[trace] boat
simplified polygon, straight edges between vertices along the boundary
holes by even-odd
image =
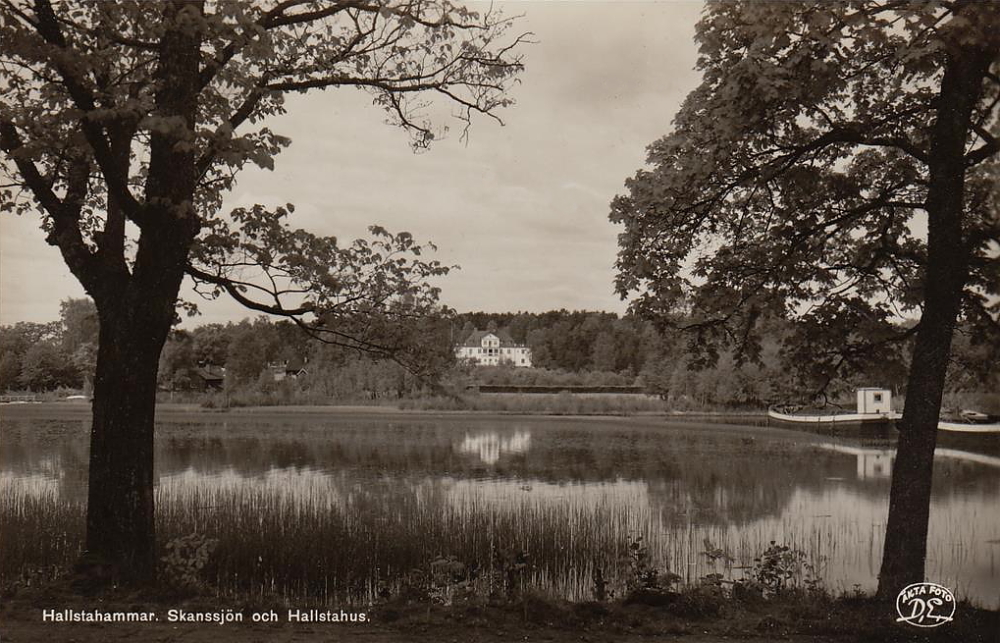
[[[768,411],[769,418],[783,422],[809,425],[846,424],[887,424],[901,416],[897,413],[858,413],[842,412],[828,413],[796,412],[791,409],[784,409],[772,406]]]
[[[830,435],[854,435],[883,437],[894,441],[897,435],[897,422],[903,415],[892,410],[890,392],[885,389],[858,389],[858,405],[856,411],[810,409],[799,406],[773,406],[768,409],[768,419],[784,427]],[[942,418],[938,422],[937,442],[945,452],[978,454],[995,462],[1000,456],[1000,417],[987,415],[976,411],[965,410]]]
[[[938,428],[940,432],[952,433],[966,435],[989,435],[993,434],[1000,435],[1000,422],[989,423],[985,422],[980,423],[964,422],[939,421]]]
[[[990,416],[984,413],[969,409],[961,410],[959,412],[962,421],[972,423],[989,423],[990,419]]]
[[[887,389],[871,388],[863,388],[857,390],[857,412],[851,412],[839,410],[833,412],[809,411],[803,412],[799,406],[771,406],[768,410],[768,416],[772,419],[793,424],[818,426],[829,425],[855,425],[888,424],[903,417],[900,413],[891,410],[891,393]],[[1000,424],[996,417],[972,410],[963,410],[953,419],[941,419],[938,425],[939,435],[986,436],[995,434],[1000,436]]]
[[[937,444],[947,448],[952,448],[984,454],[994,458],[1000,458],[1000,423],[997,418],[988,416],[983,420],[980,413],[973,416],[963,413],[956,419],[939,420],[937,436]]]
[[[768,417],[776,421],[799,425],[807,425],[815,427],[832,426],[887,426],[894,420],[902,416],[892,410],[890,390],[878,388],[863,388],[857,390],[857,409],[854,413],[838,410],[831,413],[819,411],[802,411],[801,407],[789,406],[771,406],[768,410]]]

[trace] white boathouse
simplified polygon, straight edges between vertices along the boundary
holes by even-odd
[[[891,397],[891,390],[880,388],[869,387],[857,389],[857,410],[858,414],[888,414],[892,412]]]

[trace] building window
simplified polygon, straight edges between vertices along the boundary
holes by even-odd
[[[882,402],[882,394],[880,393],[875,393],[873,396],[873,401],[877,403]]]

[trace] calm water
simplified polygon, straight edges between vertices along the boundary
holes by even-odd
[[[891,441],[824,436],[776,429],[639,420],[384,415],[290,416],[264,419],[206,414],[175,421],[168,414],[158,425],[157,457],[159,498],[177,505],[207,503],[207,499],[254,493],[315,514],[362,511],[376,524],[397,525],[438,516],[488,515],[485,530],[502,523],[513,529],[558,533],[555,549],[581,550],[610,542],[624,556],[629,542],[642,535],[655,567],[668,568],[689,583],[715,570],[737,579],[771,540],[803,550],[831,590],[874,589],[881,555],[893,452]],[[937,450],[926,576],[990,607],[1000,604],[1000,458],[962,447]],[[49,419],[5,413],[0,436],[0,486],[80,503],[86,498],[87,420]],[[575,599],[590,598],[591,568],[556,571],[538,571],[538,582]],[[449,555],[455,541],[422,522],[419,538],[423,553]],[[378,532],[354,530],[358,551],[377,548]],[[703,553],[708,545],[723,549],[733,561],[712,563]],[[550,554],[534,552],[538,570],[546,569],[541,558]],[[202,515],[210,517],[215,505],[207,504]],[[544,533],[527,543],[542,543]]]

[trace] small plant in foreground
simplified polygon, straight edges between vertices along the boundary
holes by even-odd
[[[725,596],[724,585],[733,583],[721,573],[715,570],[719,561],[723,563],[725,569],[729,569],[734,560],[723,548],[715,546],[707,537],[703,540],[704,550],[700,554],[706,557],[708,563],[712,566],[713,572],[707,574],[699,580],[698,588],[701,592],[720,598]]]
[[[698,589],[706,593],[719,596],[724,596],[724,584],[727,582],[721,573],[711,573],[704,576],[699,579]]]
[[[754,559],[753,578],[767,590],[776,593],[784,589],[804,560],[805,554],[798,550],[794,550],[785,545],[777,545],[775,541],[771,541],[770,545],[759,557]]]
[[[607,580],[605,578],[602,568],[595,559],[591,574],[593,584],[592,591],[593,596],[596,601],[603,602],[608,598]]]
[[[643,537],[639,536],[629,544],[629,562],[631,574],[629,585],[629,590],[660,590],[669,591],[673,585],[681,580],[679,576],[668,571],[661,575],[658,569],[651,565],[651,559],[648,549],[643,541]]]
[[[436,557],[426,569],[413,569],[406,580],[404,592],[419,601],[428,601],[446,606],[450,606],[458,599],[466,597],[472,594],[473,590],[472,582],[475,575],[465,564],[452,555]]]
[[[202,534],[193,533],[173,540],[164,545],[167,552],[161,559],[163,566],[162,570],[165,580],[179,589],[186,590],[199,590],[205,587],[201,577],[201,573],[219,542],[215,539],[209,538]]]
[[[447,606],[452,605],[457,598],[470,594],[472,590],[470,572],[466,565],[453,556],[439,557],[430,563],[431,571],[429,593],[431,600]]]
[[[734,561],[733,557],[728,554],[723,548],[715,546],[707,537],[703,539],[704,550],[700,554],[705,556],[709,563],[715,568],[716,564],[720,561],[726,566],[731,565]]]
[[[734,587],[734,594],[742,594],[746,592],[737,590],[748,590],[765,598],[776,595],[793,588],[803,588],[811,594],[820,594],[824,592],[822,582],[816,572],[815,566],[809,561],[805,552],[772,541],[768,547],[754,562],[749,578],[738,582],[739,587]]]
[[[421,602],[435,603],[446,606],[451,606],[458,600],[471,597],[475,590],[473,583],[476,577],[475,569],[468,566],[453,555],[436,557],[426,568],[411,570],[402,587],[403,595]],[[379,592],[383,598],[387,597],[388,589],[383,585]]]
[[[529,557],[527,552],[511,549],[503,550],[495,549],[494,554],[495,569],[500,575],[503,588],[507,597],[511,598],[518,594],[524,594],[527,576],[530,570]]]
[[[628,563],[630,567],[631,575],[627,585],[628,592],[624,599],[625,603],[643,604],[651,606],[663,606],[672,603],[678,596],[671,588],[680,581],[681,577],[668,571],[662,574],[650,562],[651,558],[642,537],[638,537],[628,545],[629,555]]]

